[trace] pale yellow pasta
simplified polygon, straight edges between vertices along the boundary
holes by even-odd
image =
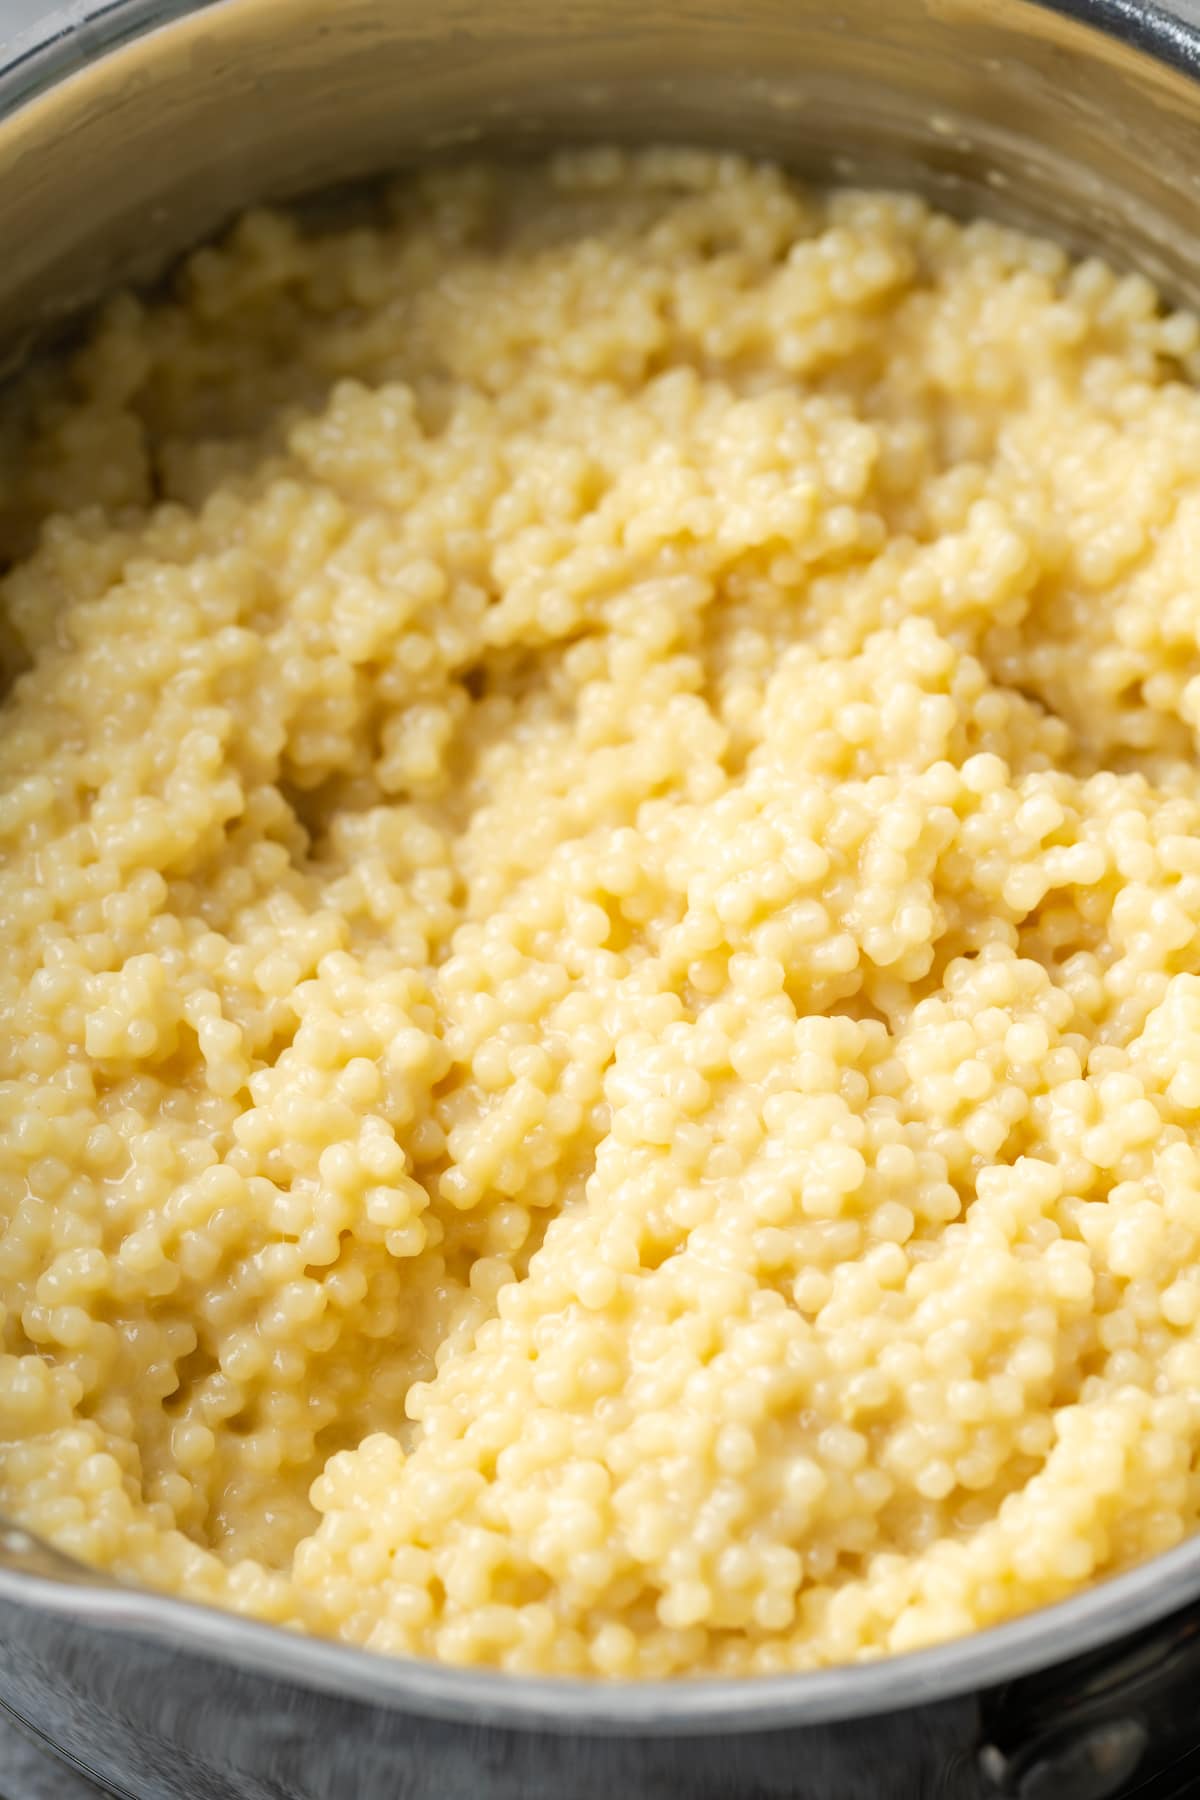
[[[523,169],[433,172],[398,187],[379,221],[317,238],[264,214],[190,260],[167,299],[112,301],[68,364],[29,374],[4,414],[2,641],[18,672],[0,726],[0,1513],[121,1576],[388,1652],[602,1677],[774,1672],[886,1654],[1028,1610],[1180,1540],[1200,1515],[1200,405],[1196,322],[1164,311],[1150,285],[985,222],[959,226],[909,197],[804,193],[776,169],[702,154],[597,152]]]

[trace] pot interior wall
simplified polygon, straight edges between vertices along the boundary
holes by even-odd
[[[1045,229],[1077,248],[1105,248],[1122,266],[1143,268],[1179,300],[1200,300],[1200,259],[1190,228],[1200,206],[1198,53],[1187,32],[1154,10],[1119,0],[1061,0],[1066,10],[1028,0],[694,0],[504,1],[338,0],[220,0],[188,8],[182,0],[117,0],[88,25],[0,77],[0,244],[0,346],[6,359],[116,281],[144,278],[251,200],[289,198],[393,164],[474,145],[528,151],[559,139],[704,142],[776,157],[818,177],[923,188],[955,211],[980,210]]]

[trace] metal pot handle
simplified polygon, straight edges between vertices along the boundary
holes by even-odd
[[[977,1762],[985,1793],[1011,1800],[1108,1800],[1127,1791],[1143,1800],[1200,1792],[1196,1760],[1187,1754],[1200,1743],[1200,1608],[1191,1606],[1110,1648],[1004,1685],[985,1697],[982,1708],[984,1731]],[[1182,1771],[1179,1760],[1186,1755],[1188,1768]]]

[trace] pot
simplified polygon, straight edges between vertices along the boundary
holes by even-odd
[[[506,0],[502,7],[475,0],[157,0],[80,0],[15,49],[0,72],[0,350],[10,365],[116,280],[150,280],[168,259],[248,202],[339,190],[383,167],[473,144],[532,149],[550,141],[675,139],[735,146],[846,180],[923,188],[954,211],[988,211],[1145,270],[1179,301],[1200,301],[1200,3],[1100,0],[659,0]],[[1094,1800],[1196,1792],[1200,1661],[1200,1538],[1060,1605],[945,1647],[809,1676],[633,1685],[527,1679],[376,1657],[127,1587],[77,1567],[18,1531],[0,1531],[0,1704],[104,1790],[136,1800],[610,1800],[982,1800]]]

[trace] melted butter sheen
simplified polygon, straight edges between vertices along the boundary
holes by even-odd
[[[1164,314],[1150,285],[983,222],[961,227],[907,197],[805,194],[775,169],[700,154],[603,152],[517,172],[471,167],[397,188],[380,224],[314,240],[263,214],[192,259],[165,301],[113,300],[69,365],[32,372],[3,421],[3,644],[19,674],[0,728],[0,1512],[122,1576],[378,1649],[523,1670],[614,1676],[769,1672],[874,1656],[958,1634],[1040,1604],[1181,1539],[1200,1516],[1200,617],[1200,408],[1196,322]]]

